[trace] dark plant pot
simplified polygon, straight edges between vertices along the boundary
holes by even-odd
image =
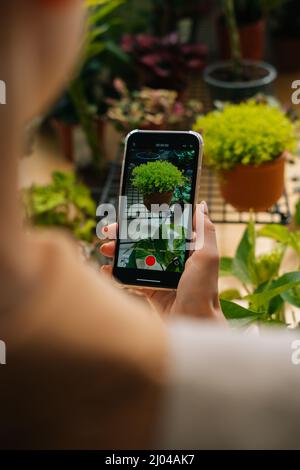
[[[300,37],[290,37],[292,38],[284,37],[274,37],[273,43],[274,41],[275,60],[279,70],[283,72],[298,72],[300,68],[298,57],[300,48]]]
[[[265,45],[265,34],[266,24],[265,20],[260,20],[252,23],[238,27],[241,46],[242,56],[246,59],[257,61],[262,61],[264,57]],[[231,56],[230,40],[227,28],[223,18],[220,18],[217,25],[219,44],[219,49],[222,60],[229,60]]]
[[[144,204],[149,211],[151,211],[151,205],[154,204],[160,204],[158,205],[165,204],[170,205],[172,198],[173,194],[173,190],[168,192],[158,193],[159,192],[148,194],[143,196],[143,200]]]
[[[217,100],[237,103],[248,99],[260,93],[268,94],[272,94],[272,86],[277,76],[277,71],[272,65],[262,62],[257,62],[244,59],[243,64],[244,70],[249,72],[249,76],[257,73],[257,78],[249,79],[246,81],[228,81],[219,77],[230,75],[232,68],[232,63],[229,61],[219,62],[212,64],[205,68],[203,78],[209,88],[211,96],[213,101]]]
[[[74,160],[74,154],[73,133],[74,125],[65,123],[61,121],[55,120],[50,121],[55,131],[62,151],[67,160],[72,161]]]
[[[239,165],[230,171],[224,171],[220,173],[220,187],[222,195],[226,201],[239,211],[248,211],[252,209],[256,212],[268,210],[271,207],[279,200],[283,193],[284,189],[284,181],[285,159],[284,154],[274,161],[257,166],[249,165],[250,166]]]

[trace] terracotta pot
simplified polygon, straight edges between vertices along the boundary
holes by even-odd
[[[257,61],[263,61],[265,49],[265,34],[266,24],[264,19],[256,22],[238,27],[241,44],[242,55],[244,59],[249,59]],[[218,21],[218,32],[220,55],[223,60],[229,60],[231,56],[230,51],[230,42],[227,29],[223,19]]]
[[[56,131],[61,149],[67,160],[74,162],[76,159],[76,141],[75,134],[76,130],[80,127],[78,124],[71,124],[60,121],[53,119],[51,122],[53,127]],[[105,121],[102,119],[96,119],[95,125],[97,132],[100,149],[103,156],[104,152],[103,144],[105,129]]]
[[[59,144],[63,153],[67,160],[72,161],[74,160],[73,141],[73,133],[74,125],[65,123],[57,120],[52,120],[52,125],[55,130],[56,131],[59,142]]]
[[[154,204],[160,204],[158,205],[165,204],[170,205],[172,198],[173,194],[173,190],[168,192],[158,193],[158,192],[150,194],[145,195],[143,196],[143,200],[144,204],[149,211],[151,210],[151,205]]]
[[[282,195],[284,190],[284,179],[285,159],[284,154],[272,162],[256,166],[251,165],[247,166],[243,165],[239,165],[234,169],[230,171],[225,171],[220,174],[220,186],[221,192],[225,200],[239,211],[247,211],[252,210],[257,211],[266,211],[278,201]]]

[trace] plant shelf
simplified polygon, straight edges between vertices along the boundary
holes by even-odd
[[[199,200],[206,200],[209,210],[210,217],[213,222],[217,224],[248,224],[250,217],[250,212],[238,212],[232,206],[225,202],[220,193],[217,178],[208,168],[203,168],[200,182],[201,186],[200,189]],[[265,212],[258,212],[254,214],[255,223],[260,224],[279,224],[286,225],[290,223],[292,217],[289,203],[289,199],[286,190],[275,206]],[[121,171],[121,165],[119,160],[111,163],[107,178],[105,183],[103,189],[99,203],[109,203],[114,204],[117,208],[117,200],[119,193],[119,187]],[[129,201],[130,204],[138,201]]]

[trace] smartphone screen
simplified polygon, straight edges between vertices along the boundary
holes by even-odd
[[[118,232],[113,272],[115,278],[124,284],[133,286],[176,289],[189,254],[188,243],[192,236],[192,219],[196,193],[198,189],[202,150],[202,141],[200,135],[190,132],[137,131],[129,134],[126,139],[121,185],[118,221]]]

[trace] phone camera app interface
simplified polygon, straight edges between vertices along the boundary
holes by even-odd
[[[191,232],[191,222],[193,183],[196,152],[192,145],[183,145],[179,148],[172,148],[171,144],[160,143],[148,149],[137,148],[135,144],[128,146],[124,182],[123,195],[120,210],[120,243],[117,264],[119,268],[173,272],[183,273],[186,257],[186,242]]]

